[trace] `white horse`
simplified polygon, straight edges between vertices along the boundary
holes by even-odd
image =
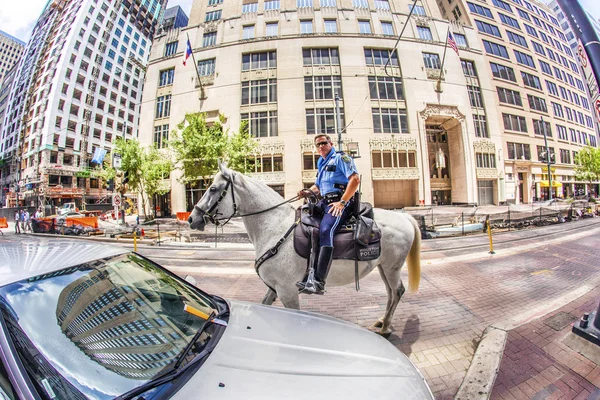
[[[290,204],[283,204],[283,198],[264,183],[233,171],[220,164],[220,172],[216,175],[212,184],[194,208],[188,220],[192,229],[203,230],[207,221],[221,223],[235,215],[241,216],[256,253],[256,259],[260,258],[282,238],[295,221],[295,210]],[[391,322],[395,310],[405,290],[401,278],[401,269],[406,259],[409,273],[409,291],[416,292],[420,281],[420,232],[416,221],[409,214],[374,208],[375,219],[382,232],[380,257],[372,261],[359,262],[359,277],[364,278],[377,266],[386,288],[388,299],[385,314],[374,325],[382,335],[389,335]],[[286,308],[299,309],[299,298],[298,289],[295,284],[305,276],[307,261],[295,253],[292,234],[281,245],[275,255],[264,262],[258,270],[259,276],[269,288],[263,300],[263,304],[271,305],[278,296]],[[327,281],[328,286],[346,285],[355,282],[355,262],[351,260],[334,260]]]

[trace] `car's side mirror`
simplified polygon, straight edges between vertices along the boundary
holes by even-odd
[[[194,286],[197,286],[197,282],[195,278],[194,277],[190,275],[186,275],[184,279],[186,281]]]

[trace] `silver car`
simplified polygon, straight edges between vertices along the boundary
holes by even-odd
[[[151,261],[126,249],[91,242],[54,239],[27,239],[0,242],[0,394],[10,399],[231,399],[429,399],[433,397],[423,377],[408,359],[386,340],[360,327],[327,316],[223,299],[206,293]]]

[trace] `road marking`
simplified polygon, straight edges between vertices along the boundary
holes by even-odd
[[[546,274],[550,274],[554,273],[550,270],[544,269],[546,270],[541,270],[530,273],[530,275],[535,275]]]
[[[175,254],[182,255],[193,255],[197,252],[195,251],[179,251]]]

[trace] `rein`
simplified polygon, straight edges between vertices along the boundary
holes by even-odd
[[[234,193],[234,187],[232,183],[233,179],[227,179],[227,184],[217,200],[209,209],[208,211],[204,211],[195,204],[194,209],[203,214],[203,218],[211,222],[217,226],[224,226],[237,214],[237,206]],[[234,209],[232,214],[228,217],[218,217],[222,213],[219,213],[217,207],[226,196],[230,187],[231,187],[231,195]],[[284,201],[278,204],[263,210],[245,214],[238,214],[237,217],[243,217],[255,215],[270,211],[285,204],[293,202],[301,198],[302,197],[297,195],[292,198]],[[221,223],[222,220],[227,220],[223,223]]]

